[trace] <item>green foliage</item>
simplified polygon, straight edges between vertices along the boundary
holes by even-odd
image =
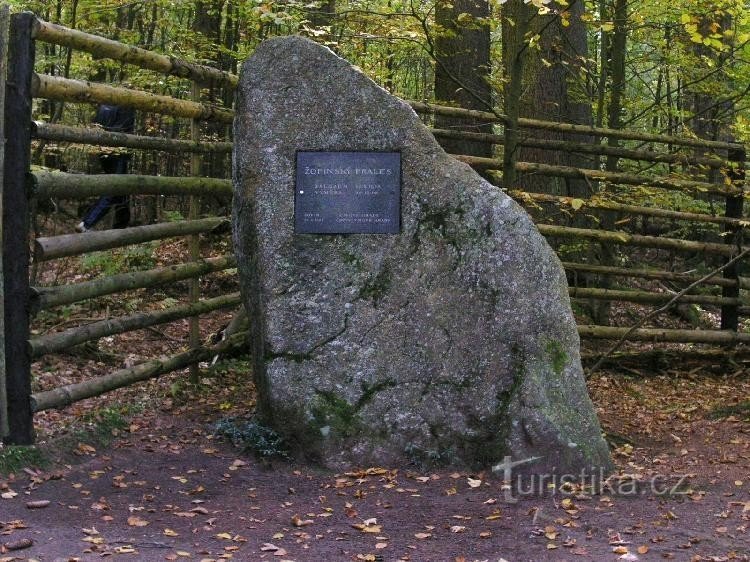
[[[128,425],[127,417],[136,413],[141,409],[135,405],[125,405],[118,407],[107,407],[88,412],[81,416],[73,430],[73,436],[76,441],[86,442],[97,445],[100,444],[105,445],[109,444],[116,435]]]
[[[163,215],[164,219],[168,222],[177,222],[181,221],[185,219],[181,212],[177,210],[164,210]]]
[[[104,276],[110,276],[119,273],[150,269],[156,266],[154,251],[158,245],[155,241],[122,249],[108,250],[86,254],[81,261],[82,271],[96,272]]]
[[[36,446],[7,446],[5,447],[0,447],[0,475],[7,475],[18,472],[24,468],[31,467],[43,468],[50,462],[41,451]]]
[[[234,417],[229,417],[219,420],[216,424],[214,430],[215,434],[229,439],[234,446],[247,453],[252,453],[260,457],[267,458],[278,457],[287,458],[289,454],[284,440],[273,430],[252,419],[241,419]]]
[[[750,419],[750,401],[746,401],[735,405],[715,407],[709,414],[709,417],[713,419],[725,418],[728,417],[733,416],[744,419]]]
[[[90,412],[88,412],[81,416],[80,420],[91,427],[96,428],[98,432],[111,434],[113,430],[122,429],[128,424],[124,416],[129,410],[125,407],[120,408],[112,407],[106,407]]]

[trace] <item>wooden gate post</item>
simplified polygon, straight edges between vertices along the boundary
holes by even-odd
[[[744,163],[746,158],[746,152],[743,147],[728,151],[728,160],[735,165],[729,172],[729,177],[735,185],[743,185],[745,177]],[[739,307],[735,305],[724,305],[721,309],[721,329],[737,331],[739,323]],[[740,297],[739,274],[739,262],[723,270],[724,278],[731,278],[739,282],[734,287],[723,287],[721,296],[736,298]],[[726,197],[725,217],[742,218],[744,197],[743,195],[735,197]],[[731,227],[726,230],[727,242],[737,247],[739,253],[743,235],[743,228]]]
[[[31,391],[31,362],[29,340],[30,289],[29,284],[29,201],[28,180],[30,164],[31,118],[32,103],[31,82],[35,58],[35,45],[32,36],[32,27],[36,19],[33,14],[27,12],[12,15],[10,26],[7,83],[4,113],[6,132],[3,202],[2,251],[4,278],[5,308],[4,312],[5,330],[6,382],[9,432],[4,441],[9,444],[28,445],[34,442],[33,418],[30,401]]]

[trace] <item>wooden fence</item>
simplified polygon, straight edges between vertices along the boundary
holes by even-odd
[[[2,247],[5,300],[5,371],[0,370],[0,432],[7,443],[26,444],[33,442],[33,414],[174,371],[195,365],[246,340],[246,333],[239,331],[215,346],[202,346],[198,337],[198,316],[217,310],[235,307],[241,302],[238,293],[200,300],[198,278],[236,266],[232,255],[201,259],[197,236],[214,231],[227,220],[222,217],[198,218],[198,197],[231,197],[231,180],[199,177],[201,156],[232,152],[230,141],[201,142],[198,126],[201,120],[230,124],[233,110],[200,102],[200,87],[208,83],[234,89],[237,76],[39,20],[32,13],[13,14],[8,37],[8,85],[5,92],[6,145],[4,150]],[[600,185],[643,187],[722,198],[725,203],[724,216],[634,205],[595,196],[585,200],[558,195],[513,191],[509,194],[532,211],[540,205],[554,205],[570,213],[612,213],[718,226],[728,235],[723,242],[707,242],[540,222],[537,228],[552,240],[573,239],[605,244],[717,256],[725,263],[739,252],[746,223],[743,219],[745,148],[738,144],[523,119],[518,124],[522,129],[586,134],[600,141],[590,144],[522,137],[521,145],[664,165],[677,165],[730,170],[727,181],[721,184],[667,175],[615,172],[518,161],[517,173],[585,180]],[[168,194],[190,198],[190,212],[188,220],[106,231],[38,238],[33,241],[33,260],[40,262],[172,237],[188,236],[191,262],[143,271],[134,271],[85,282],[49,287],[32,287],[29,280],[31,199],[35,198],[84,199],[95,195]],[[187,318],[191,320],[187,350],[174,356],[155,359],[93,379],[36,393],[31,392],[31,361],[87,341]],[[191,154],[191,178],[136,175],[86,175],[57,172],[30,172],[30,148],[32,139]],[[37,74],[34,69],[36,41],[78,49],[153,71],[189,79],[193,85],[190,101],[140,91]],[[43,98],[68,102],[116,104],[192,120],[190,141],[111,132],[32,121],[32,99]],[[161,311],[143,312],[78,326],[46,335],[31,337],[30,324],[36,312],[81,301],[180,280],[191,280],[188,302]],[[739,330],[739,317],[750,315],[742,293],[750,284],[733,265],[705,284],[721,294],[687,294],[680,300],[721,309],[721,330],[676,330],[647,328],[634,331],[631,340],[725,344],[750,343],[750,335]],[[578,276],[591,275],[666,281],[689,284],[701,276],[675,271],[620,267],[610,264],[568,261],[563,264],[571,275],[571,296],[575,299],[621,301],[659,305],[672,298],[672,294],[577,285]],[[411,102],[413,108],[427,117],[439,114],[505,125],[503,115]],[[501,145],[504,136],[433,128],[436,138],[455,138]],[[581,336],[611,340],[621,337],[628,327],[583,325],[578,328]],[[502,169],[503,159],[455,155],[480,171]],[[637,144],[633,146],[611,146],[620,140]],[[674,152],[673,147],[686,147],[690,154]]]
[[[238,292],[201,300],[199,277],[236,267],[232,254],[202,259],[197,238],[226,224],[226,217],[198,217],[199,196],[231,198],[231,180],[199,177],[202,155],[231,152],[231,142],[200,142],[200,121],[232,122],[232,109],[201,103],[200,89],[210,85],[235,86],[236,76],[42,21],[29,12],[10,16],[7,61],[8,72],[5,105],[6,135],[3,204],[7,210],[2,227],[5,301],[5,381],[0,383],[7,395],[0,407],[0,419],[7,420],[3,437],[7,443],[28,444],[34,441],[33,413],[56,408],[171,371],[191,367],[191,377],[197,380],[197,364],[245,342],[246,333],[236,333],[214,346],[200,344],[198,317],[213,311],[237,307],[241,300]],[[31,392],[31,361],[91,340],[189,318],[187,350],[174,356],[158,358],[93,379],[36,393]],[[190,198],[188,220],[109,230],[35,238],[32,253],[29,245],[31,200],[47,198],[75,200],[106,195],[136,195],[141,194],[173,195]],[[191,154],[191,178],[135,175],[87,175],[58,172],[30,171],[31,142],[40,140]],[[132,271],[88,281],[49,287],[30,286],[29,261],[41,262],[173,237],[188,237],[190,262],[141,271]],[[40,41],[83,51],[161,73],[180,77],[192,81],[192,96],[189,101],[135,90],[35,73],[35,44]],[[113,104],[191,120],[191,140],[179,140],[72,127],[31,121],[33,98],[79,103]],[[32,338],[29,326],[37,312],[108,295],[180,281],[189,281],[188,302],[164,309],[111,318]]]
[[[657,165],[680,166],[688,173],[649,174],[606,171],[595,165],[591,169],[526,162],[515,162],[516,173],[556,178],[586,180],[592,188],[590,197],[585,199],[559,195],[512,190],[509,194],[532,213],[542,234],[553,240],[575,239],[620,247],[664,250],[674,253],[700,254],[704,259],[715,258],[728,262],[743,251],[743,235],[750,222],[743,218],[743,205],[746,198],[746,150],[743,144],[623,130],[616,130],[521,118],[517,121],[520,131],[540,130],[561,133],[586,135],[601,142],[584,143],[547,139],[532,135],[521,135],[519,145],[550,151],[562,151]],[[750,307],[741,292],[750,288],[750,278],[739,276],[740,267],[735,262],[720,273],[702,283],[702,288],[715,287],[721,294],[684,294],[676,301],[720,308],[720,330],[693,330],[646,328],[631,331],[629,326],[579,325],[579,334],[586,338],[617,340],[626,334],[633,341],[724,344],[750,343],[750,334],[740,330],[740,318],[750,316]],[[578,281],[589,276],[669,281],[688,285],[699,280],[703,275],[655,269],[617,267],[611,264],[587,263],[563,261],[571,282],[569,292],[572,299],[632,302],[651,305],[663,305],[671,300],[676,292],[657,292],[578,286]],[[714,225],[722,230],[723,242],[708,242],[637,234],[625,231],[575,227],[562,224],[547,224],[544,215],[534,214],[540,204],[553,205],[569,215],[595,213],[617,214],[618,218],[640,216],[664,219],[685,224]],[[675,210],[617,202],[600,194],[616,186],[621,197],[644,187],[654,190],[678,192],[699,200],[708,198],[721,200],[724,215]],[[499,114],[413,102],[412,107],[424,116],[440,115],[493,124],[507,125],[507,118]],[[504,135],[442,129],[431,129],[437,138],[468,140],[503,145]],[[503,157],[489,158],[464,155],[453,155],[480,171],[503,170]],[[720,182],[714,183],[700,177],[710,170],[719,170]],[[719,268],[704,262],[704,272]],[[619,146],[619,142],[630,142],[634,147]],[[686,174],[699,177],[687,179]]]

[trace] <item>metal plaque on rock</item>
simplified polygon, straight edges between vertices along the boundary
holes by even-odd
[[[401,154],[397,152],[325,152],[297,151],[295,198],[295,233],[335,234],[362,233],[379,234],[396,234],[400,232],[400,210]]]

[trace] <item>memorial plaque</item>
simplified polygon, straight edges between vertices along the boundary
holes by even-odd
[[[400,211],[401,155],[397,152],[323,152],[301,151],[297,153],[297,164],[295,195],[295,233],[329,234],[366,233],[395,234],[400,233]]]

